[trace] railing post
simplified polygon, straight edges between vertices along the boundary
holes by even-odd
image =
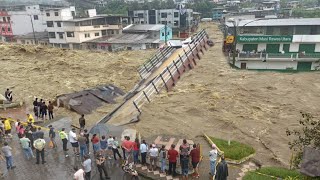
[[[141,112],[141,111],[135,102],[134,100],[133,103],[133,104],[138,111],[140,114]]]
[[[139,70],[138,69],[138,73],[141,79],[143,79],[143,78]]]
[[[178,67],[177,66],[175,61],[173,59],[173,62],[176,68],[179,75],[181,75],[181,74]]]
[[[145,64],[143,64],[144,67],[147,72],[149,72],[149,71]]]
[[[159,92],[155,85],[153,81],[151,82],[154,88],[159,95]]]
[[[179,55],[179,60],[180,60],[184,68],[185,69],[186,69],[185,65],[179,53],[178,57]],[[189,59],[187,55],[186,54],[187,59]]]
[[[160,78],[161,78],[165,86],[167,91],[169,90],[169,89],[162,75],[163,74],[160,74]]]
[[[169,66],[166,67],[173,81],[174,81],[173,75],[172,74],[169,68],[167,67]]]
[[[148,101],[149,103],[150,101],[150,100],[144,90],[143,93]]]

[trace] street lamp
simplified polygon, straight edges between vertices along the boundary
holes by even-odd
[[[234,36],[233,46],[232,50],[233,48],[233,55],[232,53],[233,61],[233,67],[235,67],[236,50],[237,32],[237,25],[239,24],[237,24],[235,19],[234,18],[230,18],[226,21],[232,23],[234,28],[234,34],[233,32]]]

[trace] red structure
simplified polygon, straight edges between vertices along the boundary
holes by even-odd
[[[10,15],[5,11],[0,11],[0,35],[6,38],[6,41],[12,41],[13,37],[13,33],[12,28]]]

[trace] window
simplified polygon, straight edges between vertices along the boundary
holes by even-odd
[[[167,18],[167,13],[161,13],[161,18]]]
[[[56,16],[59,16],[59,12],[54,12],[55,17]]]
[[[90,38],[90,33],[85,33],[85,38]]]
[[[3,22],[6,22],[6,18],[4,16],[3,18]]]
[[[2,26],[2,31],[5,32],[5,28],[3,27]]]
[[[7,21],[10,22],[11,18],[9,17],[7,17]]]
[[[30,9],[30,7],[27,8]]]
[[[165,36],[165,34],[166,33],[162,32],[162,36]]]
[[[102,36],[108,35],[107,34],[106,30],[102,30],[102,32],[101,30]]]
[[[166,24],[166,21],[162,21],[161,24]]]
[[[98,33],[95,33],[95,36],[99,36],[100,35],[99,31]]]
[[[174,17],[179,17],[179,12],[174,12]]]
[[[174,21],[174,26],[179,26],[179,21]]]
[[[138,18],[143,18],[144,16],[144,14],[142,13],[138,13]]]
[[[47,11],[46,16],[48,16],[49,18],[50,14],[49,11],[48,13]]]
[[[47,21],[47,27],[54,27],[53,22],[54,21]]]
[[[74,32],[67,32],[67,37],[74,37]]]
[[[9,26],[8,28],[8,32],[11,32],[11,28]]]
[[[73,18],[75,16],[75,12],[73,11],[71,11]]]
[[[57,27],[61,27],[61,22],[59,21],[55,22],[57,23]]]
[[[49,38],[56,38],[55,33],[56,32],[49,32],[48,35],[49,33]]]
[[[171,21],[168,21],[169,24],[171,24]]]
[[[63,36],[64,32],[57,32],[58,36],[59,34],[59,39],[63,39]]]
[[[114,30],[111,30],[111,34],[114,34]]]
[[[34,15],[34,20],[38,20],[38,15]]]

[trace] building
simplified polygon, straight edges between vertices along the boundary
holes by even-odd
[[[0,41],[4,42],[5,41],[12,41],[13,37],[12,26],[11,22],[11,18],[8,14],[7,11],[3,11],[5,10],[1,11],[0,12]]]
[[[140,25],[132,24],[123,29],[122,34],[113,37],[107,36],[89,41],[86,42],[86,43],[90,49],[105,50],[111,51],[130,50],[137,50],[155,48],[159,48],[161,44],[168,40],[172,39],[172,29],[169,27],[161,24],[151,25]]]
[[[244,69],[270,69],[283,70],[287,69],[292,70],[319,70],[320,50],[320,18],[306,18],[304,19],[267,19],[243,20],[234,23],[228,22],[226,24],[227,34],[230,35],[234,34],[234,25],[237,24],[237,29],[236,48],[238,52],[235,59],[235,66]],[[233,53],[231,52],[229,59],[230,59],[230,63],[233,63]]]
[[[180,32],[187,33],[195,24],[193,17],[193,10],[191,9],[161,9],[159,10],[142,10],[128,11],[128,16],[133,18],[134,25],[135,24],[166,24],[173,29],[174,33],[177,34]]]
[[[46,19],[47,29],[49,36],[49,42],[55,47],[69,48],[82,49],[84,48],[81,43],[91,40],[99,38],[103,36],[108,36],[122,34],[123,22],[129,22],[129,18],[122,16],[96,15],[95,9],[88,10],[86,14],[90,17],[82,18],[75,18],[75,12],[73,8],[55,8],[46,10]]]
[[[45,45],[45,46],[49,45],[49,43],[48,32],[36,32],[34,33],[29,33],[24,35],[16,36],[15,37],[16,42],[19,44],[37,45]]]

